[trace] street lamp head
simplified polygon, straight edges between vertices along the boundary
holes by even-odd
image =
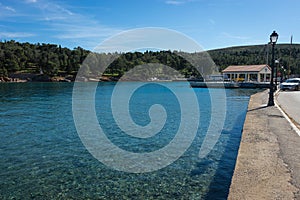
[[[270,36],[270,41],[272,44],[276,44],[276,43],[278,39],[278,35],[274,30],[273,32]]]

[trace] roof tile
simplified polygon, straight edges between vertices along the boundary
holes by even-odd
[[[270,70],[271,70],[269,66],[265,64],[263,65],[245,65],[233,66],[229,66],[221,72],[224,72],[222,73],[235,72],[258,72],[262,70],[263,68],[267,66]]]

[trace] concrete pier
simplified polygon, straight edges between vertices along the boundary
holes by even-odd
[[[237,160],[228,198],[229,200],[238,200],[247,199],[251,200],[268,199],[272,200],[275,199],[300,199],[300,137],[292,127],[290,123],[284,117],[279,108],[275,106],[271,107],[267,107],[268,95],[268,90],[253,95],[250,100],[237,159]],[[291,105],[295,107],[300,105]]]

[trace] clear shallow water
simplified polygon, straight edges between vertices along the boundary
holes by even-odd
[[[17,83],[15,84],[0,84],[0,134],[1,138],[0,147],[0,199],[26,199],[30,198],[39,199],[63,199],[67,198],[76,199],[212,199],[227,199],[230,183],[234,168],[249,97],[249,96],[258,90],[226,90],[227,111],[225,124],[218,142],[212,151],[203,160],[198,157],[199,150],[209,125],[210,118],[211,104],[207,89],[194,89],[198,98],[200,109],[200,125],[195,139],[190,148],[177,161],[163,169],[149,173],[137,174],[115,171],[96,160],[84,147],[76,131],[72,114],[72,94],[73,84],[67,83]],[[150,106],[157,103],[164,105],[168,115],[166,124],[160,133],[153,137],[144,140],[126,136],[118,127],[114,121],[110,109],[110,98],[114,84],[110,83],[103,83],[97,88],[96,102],[97,117],[108,138],[123,149],[134,152],[150,152],[158,149],[166,145],[174,135],[179,126],[180,110],[175,96],[168,90],[155,84],[151,84],[138,90],[133,96],[130,102],[130,112],[134,121],[141,126],[149,123],[148,110]],[[168,83],[174,84],[184,92],[185,88],[181,83]],[[213,91],[218,92],[219,88]]]

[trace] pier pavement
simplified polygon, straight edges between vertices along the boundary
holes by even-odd
[[[291,199],[300,199],[300,139],[297,121],[300,120],[298,109],[300,104],[300,97],[290,97],[300,95],[298,92],[280,92],[275,95],[276,106],[267,107],[268,97],[268,89],[266,91],[252,95],[249,103],[238,155],[234,173],[229,193],[228,199],[233,200],[239,200],[282,199],[286,200]]]

